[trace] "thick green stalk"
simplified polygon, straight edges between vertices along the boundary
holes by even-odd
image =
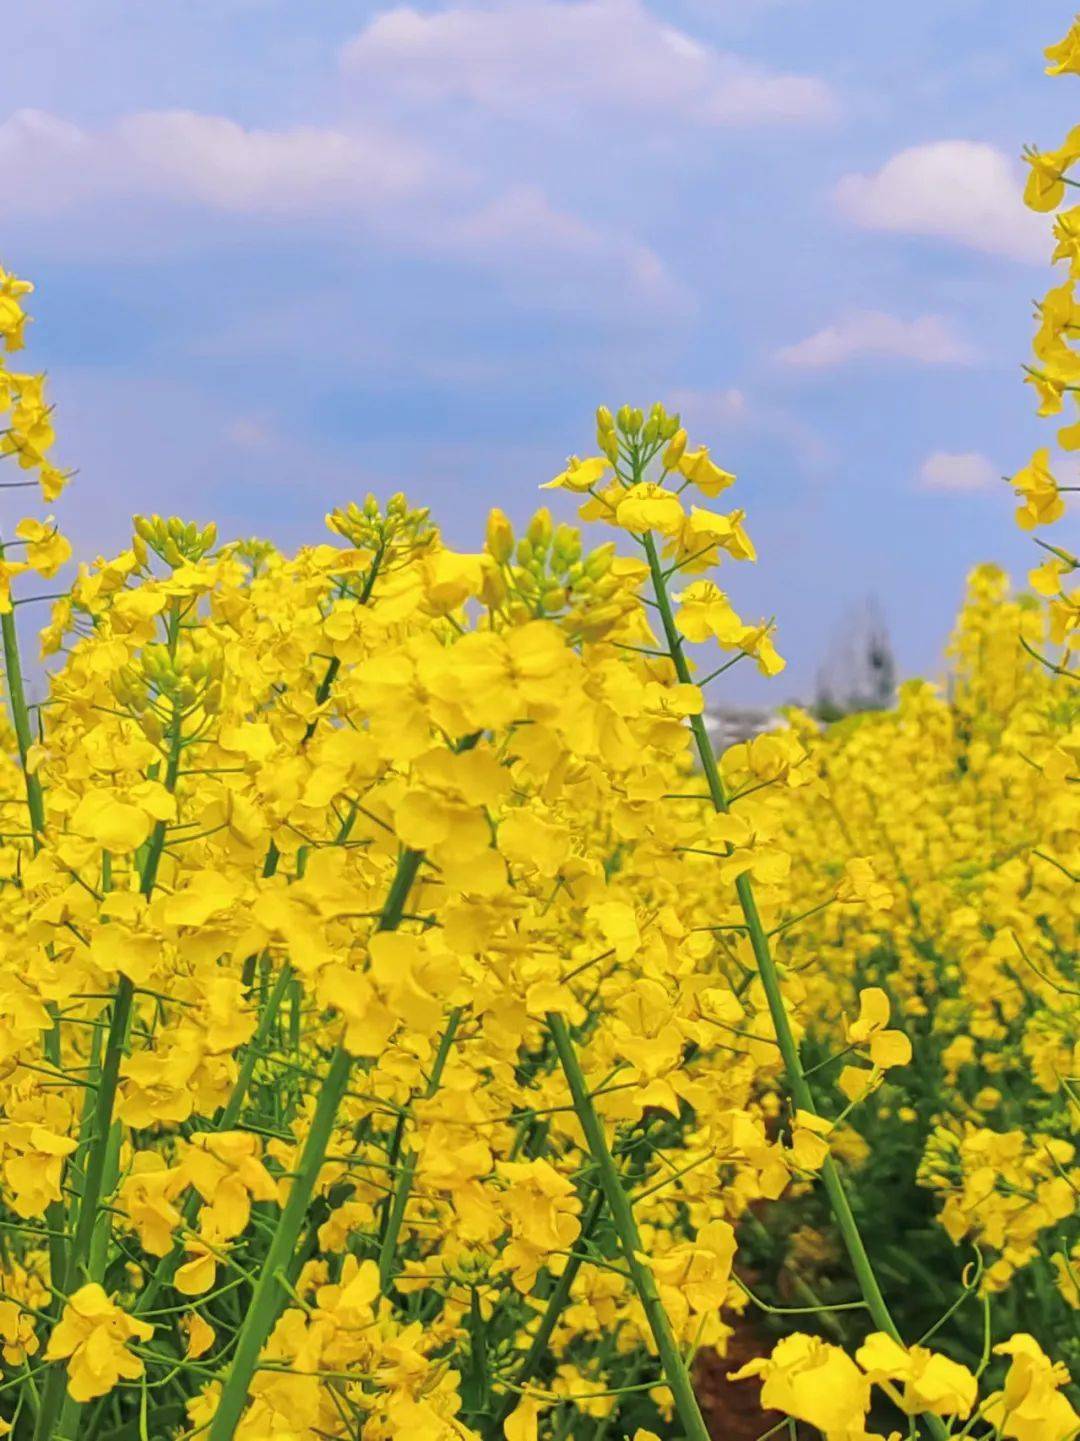
[[[28,754],[33,741],[21,657],[15,613],[11,609],[0,616],[0,626],[10,714],[15,733],[27,804],[34,853],[40,849],[45,824],[44,796],[40,778],[28,768]],[[66,1247],[64,1235],[67,1219],[64,1206],[61,1201],[49,1203],[46,1213],[49,1235],[50,1271],[54,1286],[63,1275],[66,1264]],[[55,1005],[50,1003],[48,1010],[54,1021],[44,1039],[44,1055],[49,1064],[60,1071],[62,1054],[60,1024]],[[0,559],[5,552],[0,544]]]
[[[108,1261],[109,1216],[99,1214],[114,1143],[119,1146],[119,1136],[114,1137],[113,1120],[120,1069],[126,1047],[134,999],[134,984],[126,975],[119,975],[91,1115],[91,1138],[86,1154],[86,1163],[75,1228],[60,1290],[68,1296],[86,1281],[102,1281]],[[80,1406],[65,1394],[65,1368],[54,1362],[45,1383],[33,1441],[54,1441],[60,1436],[74,1435]],[[140,894],[149,898],[155,887],[168,829],[166,821],[157,821],[144,851],[140,875]],[[177,707],[174,715],[164,786],[171,794],[176,789],[182,752],[181,718]],[[170,645],[175,645],[178,620],[175,609],[170,624]],[[59,1431],[53,1430],[59,1413]]]
[[[293,975],[292,968],[286,963],[282,968],[261,1014],[257,1028],[246,1051],[231,1093],[216,1122],[215,1129],[223,1131],[231,1129],[240,1115],[260,1053],[265,1049]],[[170,1283],[183,1255],[183,1247],[176,1243],[171,1252],[160,1259],[144,1289],[139,1295],[133,1309],[134,1315],[143,1315],[150,1311],[164,1286]],[[201,1203],[201,1197],[193,1190],[188,1196],[181,1214],[184,1229],[189,1229],[195,1222]]]
[[[515,1387],[524,1388],[535,1375],[549,1353],[549,1344],[559,1319],[567,1305],[573,1285],[584,1262],[583,1254],[576,1253],[569,1258],[557,1279],[529,1348],[515,1376]],[[517,1391],[506,1391],[486,1432],[490,1441],[503,1436],[503,1425],[516,1406],[518,1395]],[[596,1226],[603,1207],[604,1195],[602,1188],[597,1188],[583,1216],[578,1245],[588,1240]]]
[[[95,1235],[112,1130],[112,1119],[120,1067],[128,1033],[134,992],[133,983],[122,975],[117,984],[92,1114],[92,1140],[87,1152],[85,1177],[78,1208],[76,1226],[61,1287],[64,1294],[69,1295],[87,1280],[100,1280],[102,1275],[92,1275],[90,1270],[91,1252]],[[43,1388],[41,1404],[33,1441],[54,1441],[55,1437],[67,1435],[78,1414],[78,1405],[65,1395],[66,1369],[58,1362],[52,1365]],[[103,1269],[106,1247],[103,1241],[96,1250]],[[64,1411],[59,1432],[53,1428],[62,1406]]]
[[[111,1212],[101,1209],[97,1217],[93,1236],[91,1241],[87,1266],[88,1272],[94,1279],[104,1276],[107,1263],[108,1244],[111,1234]],[[119,1120],[114,1120],[110,1129],[103,1170],[102,1195],[110,1195],[117,1185],[120,1169],[120,1157],[123,1138],[123,1127]]]
[[[95,1231],[111,1139],[113,1110],[133,1003],[134,985],[126,976],[121,976],[117,984],[101,1069],[98,1076],[96,1104],[93,1109],[92,1142],[88,1151],[85,1178],[67,1273],[63,1289],[68,1294],[86,1279],[101,1279],[88,1273],[91,1243]],[[85,1268],[88,1274],[84,1277],[80,1274]]]
[[[14,611],[9,611],[0,616],[0,632],[2,639],[10,709],[23,774],[30,820],[36,850],[45,824],[43,791],[38,776],[29,771],[27,764],[28,751],[33,743]],[[4,548],[0,545],[0,559]]]
[[[398,1242],[412,1188],[418,1157],[416,1151],[410,1151],[399,1164],[378,1256],[380,1288],[384,1295],[393,1276]],[[461,1007],[451,1010],[437,1049],[427,1086],[421,1094],[421,1099],[430,1099],[436,1094],[462,1015]],[[399,1155],[406,1117],[403,1113],[399,1123]]]
[[[240,1117],[258,1061],[266,1051],[282,1005],[294,978],[293,968],[285,961],[260,1013],[256,1029],[246,1048],[230,1096],[213,1122],[216,1131],[230,1131]],[[163,1287],[171,1281],[183,1254],[183,1246],[177,1242],[169,1254],[160,1258],[147,1284],[137,1299],[132,1314],[142,1315],[151,1309]],[[189,1194],[181,1213],[183,1229],[190,1229],[196,1220],[201,1204],[201,1196],[193,1189]],[[281,853],[272,844],[262,871],[265,877],[275,873]],[[339,843],[346,840],[355,818],[351,815],[342,826],[337,839]]]
[[[229,1131],[236,1124],[246,1099],[257,1063],[268,1044],[277,1020],[278,1013],[291,985],[294,973],[290,964],[285,962],[266,1001],[257,1026],[238,1069],[237,1077],[228,1099],[215,1122],[215,1130]]]
[[[205,1441],[231,1441],[247,1403],[250,1384],[265,1342],[278,1318],[286,1295],[279,1280],[286,1273],[299,1239],[335,1125],[337,1114],[349,1083],[353,1060],[343,1045],[337,1045],[317,1099],[315,1111],[302,1150],[287,1201],[274,1232],[238,1335],[232,1361],[225,1375],[217,1407]],[[409,850],[401,856],[378,924],[380,930],[395,930],[399,924],[423,854]]]
[[[755,958],[792,1097],[797,1108],[816,1115],[817,1108],[785,1006],[780,978],[756,903],[751,877],[745,872],[736,879],[736,889]],[[835,1162],[828,1155],[819,1172],[835,1220],[847,1250],[855,1277],[875,1326],[904,1344],[882,1293]],[[652,534],[647,534],[644,541],[656,600],[668,649],[680,682],[694,683],[675,622],[666,583]],[[703,716],[691,716],[691,727],[712,803],[718,812],[728,812],[729,802]],[[948,1433],[940,1418],[928,1414],[923,1418],[932,1436],[942,1441]]]
[[[285,1272],[295,1250],[332,1134],[337,1114],[349,1082],[352,1058],[341,1044],[336,1048],[319,1094],[316,1107],[287,1200],[266,1253],[240,1332],[230,1367],[226,1375],[207,1441],[231,1441],[246,1405],[250,1383],[264,1345],[280,1313],[284,1294],[279,1279]]]
[[[565,1019],[559,1014],[549,1013],[547,1021],[571,1094],[576,1114],[599,1174],[599,1181],[633,1284],[646,1315],[659,1355],[665,1379],[670,1390],[687,1441],[709,1441],[709,1433],[698,1405],[688,1370],[673,1333],[652,1272],[640,1259],[643,1247],[631,1206],[596,1112]]]

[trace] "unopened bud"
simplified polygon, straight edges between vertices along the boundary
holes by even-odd
[[[504,606],[507,596],[507,589],[505,580],[502,573],[492,559],[485,562],[480,597],[483,604],[491,609],[499,609]]]
[[[610,570],[616,550],[614,542],[607,542],[594,550],[587,556],[584,562],[585,573],[593,580],[598,580]]]
[[[556,529],[553,540],[553,548],[555,553],[565,561],[570,562],[578,558],[581,553],[581,538],[577,528],[562,522]]]
[[[603,454],[615,465],[619,458],[619,448],[617,436],[614,431],[598,433],[598,445]]]
[[[527,536],[536,548],[546,550],[552,540],[553,526],[551,513],[546,507],[542,507],[532,516],[527,529]]]
[[[508,518],[501,509],[493,508],[489,513],[486,532],[486,547],[490,555],[500,564],[507,563],[513,551],[514,535],[512,526]]]
[[[662,463],[665,470],[674,470],[684,454],[688,438],[686,430],[680,427],[671,438],[662,456]]]

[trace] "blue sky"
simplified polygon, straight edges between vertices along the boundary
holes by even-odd
[[[402,489],[437,512],[450,544],[476,549],[490,504],[524,520],[567,453],[591,450],[594,405],[665,400],[741,481],[731,500],[745,507],[762,559],[725,577],[747,618],[776,613],[789,672],[769,684],[736,667],[728,694],[737,701],[805,697],[845,615],[876,594],[904,672],[934,674],[967,568],[984,559],[1024,572],[1032,550],[1013,530],[1003,482],[1043,439],[1018,368],[1029,350],[1031,300],[1046,288],[1046,226],[1018,203],[1022,144],[1055,145],[1076,115],[1076,82],[1043,77],[1041,48],[1068,28],[1071,4],[973,0],[505,0],[399,5],[340,0],[38,0],[5,16],[5,109],[0,114],[0,262],[38,281],[30,359],[52,373],[63,459],[81,471],[58,516],[84,554],[121,547],[132,509],[217,519],[224,533],[319,539],[324,510],[367,491]]]

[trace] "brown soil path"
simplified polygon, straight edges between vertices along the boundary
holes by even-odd
[[[739,1324],[729,1341],[727,1357],[710,1356],[702,1359],[695,1372],[695,1387],[706,1422],[715,1441],[754,1441],[782,1419],[778,1413],[762,1411],[759,1404],[760,1384],[755,1378],[733,1383],[727,1379],[728,1373],[736,1371],[753,1358],[768,1353],[771,1348],[769,1340],[760,1336],[750,1325]]]

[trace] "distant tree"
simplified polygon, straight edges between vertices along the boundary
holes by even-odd
[[[870,597],[845,619],[818,674],[816,696],[813,710],[818,719],[828,722],[859,711],[887,709],[893,704],[896,690],[897,669],[887,628],[877,603]]]

